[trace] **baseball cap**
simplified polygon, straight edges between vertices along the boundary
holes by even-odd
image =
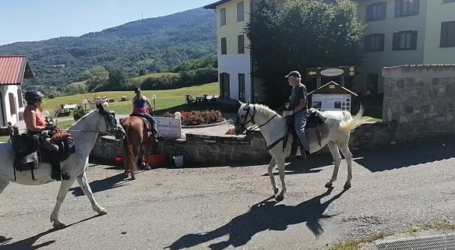
[[[297,71],[292,71],[287,75],[284,77],[287,78],[291,76],[292,76],[296,77],[301,78],[301,74]]]

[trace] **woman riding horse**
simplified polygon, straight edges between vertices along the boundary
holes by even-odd
[[[23,114],[24,120],[26,127],[27,131],[27,135],[31,138],[35,135],[42,135],[43,131],[51,130],[55,129],[55,125],[50,124],[46,124],[44,116],[41,111],[42,109],[41,107],[43,95],[40,91],[31,90],[26,92],[24,97],[27,103],[27,107],[25,107]],[[47,139],[39,140],[43,143],[40,145],[49,151],[54,155],[58,153],[59,149],[57,145],[51,143],[50,138],[45,138]],[[52,171],[51,178],[57,180],[61,180],[61,171],[59,168],[59,164],[52,164]],[[56,159],[58,162],[58,157],[53,156],[52,159]]]
[[[145,108],[145,104],[146,104],[151,108],[152,106],[150,102],[146,96],[142,95],[141,89],[136,87],[134,91],[136,95],[133,99],[132,101],[133,109],[133,114],[138,114],[143,116],[150,122],[151,126],[152,133],[157,134],[156,121],[152,115],[148,113],[147,109]]]

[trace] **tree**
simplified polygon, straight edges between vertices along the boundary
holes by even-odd
[[[94,66],[84,72],[83,76],[84,78],[87,82],[87,87],[89,91],[93,91],[92,90],[100,87],[106,84],[109,74],[107,70],[104,67],[100,66]]]
[[[267,104],[271,106],[279,106],[288,100],[290,90],[283,77],[292,70],[298,70],[305,75],[306,68],[319,67],[329,67],[343,65],[356,65],[360,63],[362,58],[363,31],[364,27],[357,15],[356,4],[350,1],[342,1],[332,4],[302,0],[286,1],[281,7],[275,0],[263,0],[258,2],[251,14],[251,20],[247,25],[245,32],[251,43],[250,48],[254,68],[253,76],[263,80]]]

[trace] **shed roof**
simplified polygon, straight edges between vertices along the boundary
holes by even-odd
[[[325,84],[313,91],[307,94],[310,95],[318,92],[322,92],[321,90],[325,89],[326,88],[330,85],[335,85],[336,87],[337,88],[342,90],[346,92],[355,96],[359,96],[357,94],[346,88],[333,81],[331,81]]]
[[[35,79],[34,75],[28,62],[26,56],[22,55],[0,55],[0,85],[21,85],[24,79]]]

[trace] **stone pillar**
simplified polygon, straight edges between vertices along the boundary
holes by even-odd
[[[455,64],[446,65],[403,65],[391,67],[387,67],[382,70],[382,74],[384,77],[384,90],[383,113],[382,118],[384,122],[396,122],[398,129],[398,140],[405,141],[426,136],[449,134],[455,133],[454,119],[455,115]]]

